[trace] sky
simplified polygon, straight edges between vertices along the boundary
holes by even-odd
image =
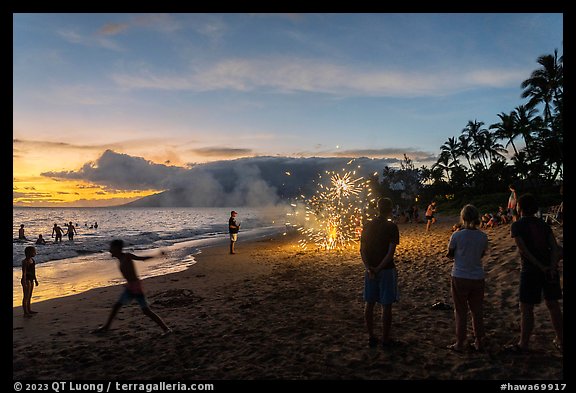
[[[469,120],[477,120],[489,125],[498,121],[497,113],[509,112],[523,102],[520,85],[537,66],[537,56],[563,50],[563,14],[454,14],[31,14],[13,15],[13,202],[15,206],[109,206],[123,203],[161,191],[153,182],[113,184],[92,174],[107,157],[126,157],[159,173],[180,171],[198,164],[249,157],[363,157],[398,160],[405,152],[419,165],[432,165],[441,145],[450,137],[459,135]],[[122,171],[124,159],[115,159],[113,171]]]

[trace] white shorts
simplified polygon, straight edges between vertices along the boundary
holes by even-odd
[[[231,232],[230,236],[230,240],[233,242],[237,241],[237,237],[238,235],[237,233],[233,233],[233,235]]]

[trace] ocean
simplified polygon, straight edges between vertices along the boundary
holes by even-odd
[[[13,208],[13,271],[14,306],[21,302],[21,264],[26,246],[35,246],[37,251],[36,261],[38,278],[41,285],[35,288],[33,302],[58,297],[66,296],[94,288],[122,283],[122,279],[115,262],[108,252],[110,240],[123,239],[126,245],[125,250],[140,255],[158,255],[160,249],[165,252],[162,257],[138,263],[137,268],[141,278],[171,273],[185,269],[195,263],[194,255],[198,254],[202,247],[219,244],[226,245],[228,241],[228,221],[231,209],[238,211],[237,221],[241,226],[239,241],[252,239],[286,231],[285,220],[286,208],[282,206],[265,208],[125,208],[120,207],[102,208]],[[51,234],[55,222],[66,231],[64,224],[71,221],[76,227],[77,234],[71,242],[66,235],[61,243],[54,243]],[[18,241],[18,230],[23,223],[27,241]],[[40,233],[46,241],[46,245],[34,244]],[[97,221],[98,229],[92,228]]]

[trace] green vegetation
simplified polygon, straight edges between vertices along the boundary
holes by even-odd
[[[495,212],[500,205],[506,207],[509,194],[508,185],[513,183],[519,195],[526,192],[534,193],[543,208],[560,202],[559,185],[563,178],[563,58],[556,49],[553,54],[540,56],[537,60],[539,67],[521,84],[522,92],[520,96],[528,101],[510,111],[498,114],[500,121],[488,126],[483,121],[469,120],[458,136],[451,136],[441,147],[437,161],[430,167],[415,168],[410,158],[405,155],[400,169],[384,168],[382,182],[374,184],[382,195],[392,197],[394,201],[405,208],[417,202],[422,209],[433,199],[437,201],[439,210],[457,214],[464,204],[473,203],[483,212]]]

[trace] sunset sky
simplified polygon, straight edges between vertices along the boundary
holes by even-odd
[[[323,157],[336,156],[394,158],[406,153],[420,164],[430,165],[439,148],[451,136],[458,136],[468,121],[476,119],[489,125],[498,121],[497,113],[508,112],[523,103],[520,85],[537,66],[537,57],[563,47],[563,19],[561,14],[519,14],[15,14],[13,36],[13,118],[14,206],[104,206],[124,203],[159,190],[109,184],[81,176],[109,150],[166,166],[157,169],[173,171],[196,163],[256,156]]]

